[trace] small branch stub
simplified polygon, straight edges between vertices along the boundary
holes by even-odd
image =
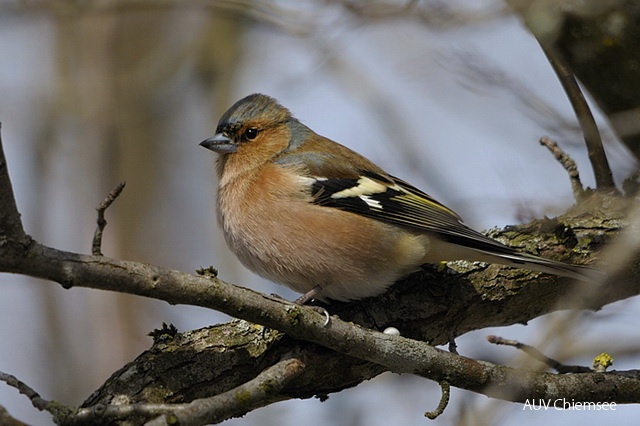
[[[106,210],[117,198],[121,193],[127,182],[122,181],[114,188],[97,208],[98,216],[97,221],[97,225],[92,244],[92,254],[96,256],[102,256],[101,248],[103,231],[106,226],[107,222],[104,216]]]
[[[556,142],[548,137],[545,136],[539,139],[540,144],[548,148],[549,150],[560,163],[567,172],[569,176],[570,181],[573,194],[577,202],[581,200],[585,192],[582,184],[580,178],[577,166],[574,160],[560,148]]]
[[[443,413],[447,406],[450,398],[450,384],[446,380],[440,382],[441,392],[441,398],[439,403],[436,409],[432,411],[425,412],[424,416],[431,420],[433,420],[440,416]]]

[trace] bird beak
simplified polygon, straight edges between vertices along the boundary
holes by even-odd
[[[201,142],[199,145],[220,154],[232,153],[237,150],[237,145],[227,136],[223,133],[218,133],[218,134]]]

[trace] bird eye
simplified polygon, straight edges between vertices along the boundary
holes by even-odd
[[[243,135],[245,139],[250,140],[252,140],[256,138],[259,132],[257,128],[250,128],[246,130]]]

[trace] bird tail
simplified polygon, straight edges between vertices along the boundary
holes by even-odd
[[[502,264],[506,265],[554,275],[567,277],[594,284],[601,284],[606,277],[605,273],[599,270],[585,266],[568,264],[543,258],[525,253],[516,252],[510,253],[502,253],[488,252],[475,249],[481,256],[483,261]]]
[[[561,276],[595,284],[602,284],[607,276],[604,272],[586,266],[574,265],[547,259],[519,251],[503,244],[469,228],[459,229],[454,232],[440,234],[440,242],[436,239],[432,240],[433,256],[437,255],[444,260],[450,260],[461,259],[493,263]],[[443,240],[446,244],[439,244]]]

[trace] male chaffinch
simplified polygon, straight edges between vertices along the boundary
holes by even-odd
[[[367,159],[346,147],[315,133],[295,118],[273,98],[260,94],[253,94],[238,101],[220,118],[215,135],[199,144],[221,155],[218,160],[219,187],[217,213],[228,245],[245,266],[264,277],[287,286],[303,294],[296,302],[304,303],[313,298],[346,301],[360,299],[381,294],[397,280],[418,269],[421,264],[452,260],[468,260],[502,264],[589,281],[591,269],[562,263],[519,252],[464,225],[457,214],[417,188],[387,173]]]

